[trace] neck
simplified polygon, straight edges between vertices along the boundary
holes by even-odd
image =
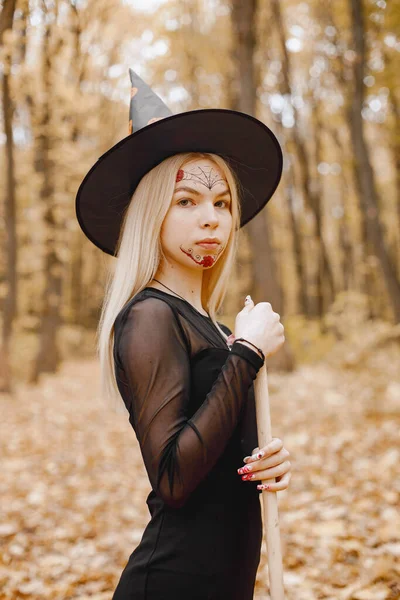
[[[172,292],[182,297],[194,306],[198,310],[203,313],[207,312],[202,306],[201,294],[202,288],[202,272],[186,271],[184,277],[175,269],[166,269],[158,269],[154,278],[151,282],[151,286],[160,289],[169,293]],[[171,289],[165,288],[164,285]],[[163,285],[157,282],[161,282]],[[154,281],[155,279],[159,281]]]

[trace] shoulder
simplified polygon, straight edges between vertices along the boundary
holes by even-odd
[[[122,336],[126,332],[131,332],[135,331],[142,339],[150,334],[153,339],[157,333],[160,337],[164,335],[179,337],[187,347],[187,341],[186,336],[175,308],[164,299],[153,296],[148,296],[140,292],[126,303],[119,313],[115,321],[115,328]]]
[[[147,315],[148,314],[161,319],[176,320],[179,313],[174,304],[175,303],[169,301],[168,298],[162,298],[149,294],[148,296],[145,291],[142,293],[138,293],[134,298],[131,307],[128,309],[130,313]]]
[[[165,319],[170,320],[175,318],[175,314],[172,306],[162,299],[152,296],[146,296],[143,292],[138,292],[134,297],[127,301],[118,314],[115,320],[115,326],[116,328],[124,325],[128,320],[137,319],[146,319],[146,317],[165,320]]]

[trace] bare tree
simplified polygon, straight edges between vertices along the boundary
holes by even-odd
[[[40,196],[40,200],[44,205],[44,230],[45,234],[44,247],[44,277],[45,281],[42,294],[39,333],[39,346],[30,376],[30,383],[37,383],[41,372],[52,372],[56,371],[60,361],[60,356],[57,341],[61,320],[62,285],[64,268],[56,248],[60,242],[59,233],[59,225],[56,217],[55,180],[55,165],[53,149],[55,141],[52,135],[52,124],[51,120],[52,106],[52,64],[59,49],[59,45],[54,48],[51,44],[52,25],[54,13],[50,14],[45,1],[42,5],[44,23],[44,30],[42,50],[42,76],[43,92],[42,99],[36,107],[38,116],[35,159],[35,168],[38,173],[42,174]]]
[[[373,170],[365,137],[364,124],[361,111],[363,107],[364,97],[364,84],[366,53],[365,44],[364,6],[362,0],[349,0],[349,6],[351,13],[351,18],[353,45],[356,55],[353,66],[353,87],[351,101],[348,110],[348,118],[354,155],[354,174],[364,221],[365,237],[371,248],[376,254],[382,268],[383,276],[396,323],[400,321],[400,283],[386,247],[379,215],[379,199]]]
[[[3,316],[2,339],[0,351],[0,391],[11,393],[10,343],[13,325],[17,310],[17,247],[16,224],[15,164],[12,125],[14,109],[10,91],[10,78],[11,58],[12,50],[4,55],[2,81],[2,105],[4,129],[6,139],[5,150],[6,157],[5,170],[6,191],[4,203],[5,208],[4,212],[6,271],[5,278],[7,282],[7,290],[3,305]],[[16,0],[5,0],[0,17],[0,46],[2,46],[5,32],[12,29]]]
[[[313,172],[305,141],[302,136],[298,124],[298,110],[293,106],[295,119],[291,134],[291,138],[295,148],[299,167],[300,185],[306,207],[310,210],[314,218],[316,242],[318,249],[317,258],[318,264],[317,268],[316,297],[314,306],[310,301],[308,293],[307,314],[322,317],[326,307],[333,299],[335,291],[333,274],[323,236],[322,227],[321,197],[322,193],[317,172]],[[280,0],[271,0],[272,17],[277,31],[281,53],[283,79],[279,89],[286,98],[291,96],[293,86],[292,79],[292,70],[291,59],[286,46],[286,34],[282,14]],[[318,145],[320,124],[315,120],[315,138]],[[326,287],[328,292],[323,293]],[[314,104],[314,112],[317,106]],[[318,146],[315,153],[318,154]],[[303,278],[301,285],[305,283]]]
[[[237,86],[232,92],[233,108],[254,116],[256,109],[256,102],[257,78],[254,57],[257,41],[255,37],[257,8],[258,0],[232,0],[232,21],[234,37],[233,50],[233,58],[238,71]],[[251,266],[253,277],[253,299],[269,299],[271,304],[278,313],[283,314],[283,293],[278,279],[268,222],[263,212],[249,222],[245,227],[245,231],[248,235],[253,259]],[[281,352],[269,358],[269,365],[283,369],[292,369],[294,359],[287,342],[283,347]]]

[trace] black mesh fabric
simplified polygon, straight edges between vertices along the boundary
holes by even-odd
[[[114,363],[118,386],[138,441],[152,490],[147,501],[152,518],[146,529],[141,542],[130,558],[118,588],[120,600],[125,597],[121,592],[131,579],[134,572],[137,583],[150,566],[190,573],[223,573],[234,565],[245,570],[244,579],[252,590],[259,560],[262,534],[258,481],[242,481],[236,470],[244,464],[242,459],[258,446],[255,413],[253,382],[264,361],[255,351],[236,341],[230,348],[210,318],[203,315],[183,299],[158,289],[147,287],[130,300],[120,312],[115,322],[114,335]],[[241,600],[248,597],[237,581],[234,593],[241,589]],[[232,334],[228,327],[218,322],[225,333]]]

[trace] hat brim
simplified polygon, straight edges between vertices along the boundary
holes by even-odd
[[[106,253],[115,256],[116,246],[124,213],[138,184],[143,176],[166,158],[175,154],[188,151],[211,152],[228,159],[240,182],[242,189],[242,210],[241,227],[258,214],[273,195],[281,179],[283,159],[281,148],[273,132],[259,120],[242,112],[225,109],[199,109],[166,117],[137,131],[123,139],[101,156],[88,172],[79,187],[76,198],[76,213],[79,224],[89,240]]]

